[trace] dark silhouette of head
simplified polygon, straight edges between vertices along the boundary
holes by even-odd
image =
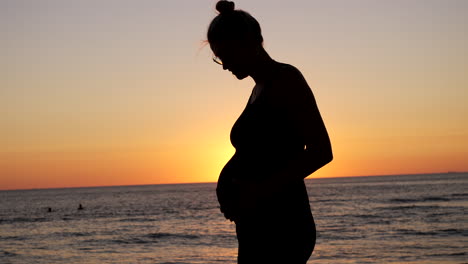
[[[257,20],[248,13],[244,11],[235,9],[234,2],[222,0],[217,3],[216,8],[219,13],[212,21],[209,26],[207,34],[207,38],[211,48],[215,55],[222,62],[223,68],[229,70],[239,79],[243,79],[249,75],[250,68],[256,58],[263,51],[263,39],[260,26]]]

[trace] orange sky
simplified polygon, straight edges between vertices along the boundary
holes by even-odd
[[[253,86],[252,80],[239,81],[212,62],[209,47],[202,48],[207,26],[214,15],[215,0],[199,1],[54,1],[39,2],[30,0],[0,2],[0,31],[5,32],[0,47],[0,189],[9,189],[197,182],[215,182],[222,167],[234,152],[229,141],[230,128],[242,110]],[[468,66],[467,1],[396,0],[328,1],[246,1],[236,1],[236,6],[248,11],[258,19],[263,29],[266,49],[275,60],[292,64],[300,69],[312,87],[332,140],[335,160],[310,177],[326,177],[460,171],[468,171]]]

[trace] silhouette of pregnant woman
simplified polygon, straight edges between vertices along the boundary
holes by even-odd
[[[311,211],[304,179],[313,172],[330,162],[333,158],[330,140],[312,92],[300,71],[293,66],[273,60],[264,49],[260,26],[256,19],[246,12],[234,9],[234,3],[229,1],[219,1],[216,6],[219,13],[210,24],[207,35],[210,46],[214,54],[213,60],[227,70],[231,71],[239,80],[251,76],[255,82],[255,86],[244,110],[234,125],[231,132],[231,142],[237,151],[222,170],[218,180],[217,193],[221,211],[227,219],[235,222],[238,242],[238,264],[270,264],[274,263],[293,264],[305,264],[311,255],[315,245],[316,235],[315,225]]]

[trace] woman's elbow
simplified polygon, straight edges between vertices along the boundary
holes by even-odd
[[[307,159],[309,160],[310,164],[316,164],[317,167],[320,168],[331,162],[333,159],[333,154],[331,148],[324,148],[322,149],[309,152],[308,158]]]
[[[308,153],[308,158],[310,161],[315,160],[315,161],[320,163],[321,167],[329,163],[333,160],[333,154],[331,144],[323,144],[321,147],[309,148],[306,147],[306,153]]]
[[[331,144],[326,144],[326,145],[322,147],[320,153],[321,159],[323,163],[322,166],[323,166],[329,163],[333,160],[333,153],[332,149]]]
[[[323,167],[327,164],[331,162],[333,159],[333,155],[331,151],[318,151],[320,152],[310,153],[311,155],[307,159],[307,163],[305,177],[306,177],[314,172],[319,169]]]
[[[325,154],[324,157],[324,164],[322,165],[325,165],[329,163],[333,160],[333,154],[331,150]]]
[[[333,154],[331,150],[327,150],[325,151],[320,151],[319,158],[318,160],[320,160],[320,167],[321,167],[329,163],[333,160]]]
[[[325,136],[319,141],[320,143],[315,145],[317,146],[316,147],[317,155],[319,155],[319,160],[320,160],[322,164],[321,165],[323,166],[329,163],[333,160],[333,155],[332,146],[329,138],[327,134],[325,138]]]

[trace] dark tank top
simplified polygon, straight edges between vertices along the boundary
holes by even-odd
[[[231,130],[230,139],[236,150],[235,154],[225,166],[220,176],[220,182],[222,178],[248,180],[261,182],[285,169],[291,159],[298,157],[304,150],[305,144],[286,110],[276,104],[272,103],[271,84],[275,80],[271,79],[266,83],[258,97],[251,103],[249,102]],[[281,190],[276,193],[261,205],[262,209],[259,214],[271,218],[272,214],[277,216],[284,215],[310,214],[310,209],[308,197],[303,179],[297,179],[283,186]]]
[[[299,133],[295,130],[290,117],[287,116],[287,112],[269,103],[269,96],[268,85],[266,85],[261,93],[253,103],[248,103],[244,110],[232,128],[230,137],[232,145],[237,149],[234,157],[238,162],[238,166],[242,167],[244,173],[239,173],[237,177],[246,179],[259,180],[266,178],[286,164],[287,160],[292,159],[304,150],[304,145],[300,138]]]

